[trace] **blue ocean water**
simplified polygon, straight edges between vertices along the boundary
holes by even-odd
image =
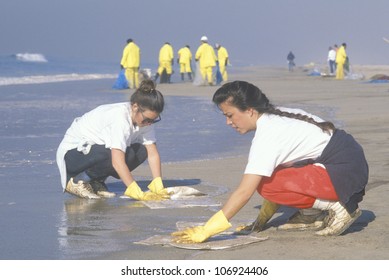
[[[0,55],[0,86],[5,85],[32,84],[47,83],[51,82],[80,80],[97,79],[114,77],[119,68],[119,64],[90,61],[82,61],[69,59],[55,58],[48,58],[42,54],[36,53],[15,53],[17,54],[4,55]]]
[[[47,83],[65,81],[72,81],[98,79],[111,78],[116,78],[120,70],[120,66],[119,61],[96,61],[78,60],[69,58],[51,57],[47,57],[43,54],[37,53],[15,53],[17,54],[0,55],[0,86],[5,85],[32,84]],[[141,69],[148,69],[149,73],[154,76],[156,72],[158,65],[149,63],[142,63]],[[180,78],[179,74],[172,74],[172,82],[179,82]],[[178,65],[173,66],[175,73],[179,73]]]
[[[190,97],[168,97],[166,99],[166,108],[162,116],[164,120],[157,128],[160,149],[162,157],[168,162],[173,161],[213,158],[217,155],[231,155],[241,145],[247,146],[249,137],[241,136],[225,125],[224,118],[211,103],[210,99]],[[0,92],[3,86],[24,85],[45,87],[45,85],[61,82],[95,80],[112,80],[112,85],[118,74],[119,68],[118,63],[111,63],[76,61],[54,58],[47,58],[42,54],[21,53],[5,56],[0,56]],[[84,105],[74,116],[79,116],[86,112]],[[36,97],[44,99],[45,92]],[[108,100],[105,102],[115,102],[124,100]],[[111,85],[104,85],[106,90],[110,89]],[[91,103],[88,109],[92,109],[93,101]],[[156,67],[151,64],[144,67]]]

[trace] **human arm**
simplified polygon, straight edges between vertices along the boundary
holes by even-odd
[[[149,165],[153,178],[151,182],[148,186],[151,192],[161,195],[165,195],[167,199],[169,196],[167,191],[164,187],[163,182],[161,177],[162,177],[161,165],[160,156],[157,147],[155,143],[147,145],[145,145],[148,155],[148,159]]]
[[[120,63],[122,69],[126,67],[127,63],[127,58],[129,53],[129,49],[128,46],[126,46],[123,51],[122,56]]]
[[[125,154],[122,150],[113,148],[111,150],[112,161],[112,165],[116,172],[119,176],[123,183],[127,186],[129,186],[134,180],[134,179],[125,161]]]
[[[185,230],[172,233],[175,242],[180,243],[202,243],[210,237],[219,233],[231,227],[229,221],[249,200],[256,190],[261,180],[261,176],[250,174],[245,174],[242,179],[238,187],[231,195],[221,210],[211,217],[205,225],[191,228]]]
[[[240,183],[236,190],[232,193],[227,201],[222,208],[223,212],[228,220],[229,220],[239,212],[241,208],[243,208],[255,192],[261,182],[262,176],[251,174],[244,174]]]
[[[160,177],[161,177],[162,173],[161,168],[161,162],[159,152],[155,143],[151,144],[145,145],[147,152],[148,161],[149,165],[153,178]]]

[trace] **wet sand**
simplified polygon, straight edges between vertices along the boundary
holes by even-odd
[[[340,81],[330,78],[308,76],[304,68],[298,68],[291,74],[283,68],[248,68],[240,74],[230,75],[230,80],[245,80],[253,83],[263,90],[274,104],[301,106],[315,109],[311,112],[320,115],[321,109],[328,108],[334,113],[331,120],[353,135],[363,147],[370,167],[370,175],[366,194],[360,206],[363,215],[340,237],[317,237],[311,232],[285,232],[276,230],[275,226],[283,223],[295,210],[288,208],[281,208],[270,223],[270,227],[262,233],[269,236],[269,240],[236,249],[217,251],[194,251],[158,246],[141,246],[135,250],[107,255],[107,259],[266,259],[270,260],[285,259],[307,260],[324,259],[389,259],[389,216],[386,210],[389,197],[389,170],[388,155],[389,115],[387,108],[389,101],[389,84],[374,84],[366,82],[375,74],[389,74],[389,66],[354,66],[352,71],[364,74],[365,80],[346,80]],[[183,162],[163,165],[164,178],[193,178],[224,187],[231,191],[238,185],[246,163],[247,153],[237,157],[201,161]],[[254,220],[258,213],[258,207],[263,199],[255,194],[248,204],[233,218],[231,222],[243,220]],[[185,96],[194,94],[193,86],[189,84],[176,84],[172,85],[158,85],[159,89],[166,95]],[[180,212],[181,218],[184,213],[192,221],[206,221],[217,209],[191,208]],[[216,87],[196,87],[196,94],[211,98]],[[174,220],[175,211],[168,210],[154,213],[157,216]],[[144,165],[135,172],[138,176],[147,176],[149,171]],[[227,199],[229,191],[216,198],[222,202]]]

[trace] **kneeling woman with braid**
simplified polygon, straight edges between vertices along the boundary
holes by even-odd
[[[169,197],[161,179],[161,164],[154,131],[154,124],[160,120],[160,115],[164,107],[164,99],[161,93],[155,89],[155,84],[150,80],[145,80],[132,95],[129,102],[102,105],[75,119],[62,140],[57,151],[57,162],[61,176],[61,181],[64,191],[83,198],[92,199],[115,196],[115,193],[108,191],[105,181],[109,175],[119,179],[126,185],[125,195],[137,200],[159,200]],[[150,192],[143,192],[134,179],[131,172],[148,158],[153,179],[149,185]]]
[[[300,209],[281,229],[305,229],[316,226],[316,234],[322,236],[333,236],[342,234],[361,214],[358,204],[362,199],[368,179],[368,166],[362,148],[351,135],[340,129],[336,129],[332,123],[323,120],[302,110],[278,107],[273,106],[259,88],[247,82],[235,81],[224,85],[215,92],[213,101],[226,117],[227,124],[242,134],[255,130],[244,175],[239,185],[224,205],[205,225],[173,233],[176,242],[181,243],[203,242],[211,236],[228,229],[231,225],[229,221],[249,200],[256,190],[265,199],[257,219],[252,225],[246,227],[246,230],[261,230],[265,224],[274,214],[279,206],[283,205]],[[323,218],[323,214],[327,214],[327,218]]]

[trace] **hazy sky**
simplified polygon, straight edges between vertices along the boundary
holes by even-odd
[[[119,62],[126,39],[132,37],[141,49],[143,62],[153,63],[157,62],[159,49],[166,40],[173,45],[175,52],[185,44],[189,44],[193,52],[197,49],[201,36],[206,35],[212,44],[218,42],[228,49],[232,65],[286,65],[286,54],[292,49],[296,57],[296,63],[300,65],[312,62],[326,62],[328,46],[345,42],[348,46],[347,51],[351,64],[389,64],[389,44],[383,41],[382,37],[389,37],[389,0],[358,1],[354,0],[239,0],[195,0],[191,1],[181,0],[46,0],[2,0],[0,7],[0,56],[22,52],[41,53],[48,57],[109,61]]]

